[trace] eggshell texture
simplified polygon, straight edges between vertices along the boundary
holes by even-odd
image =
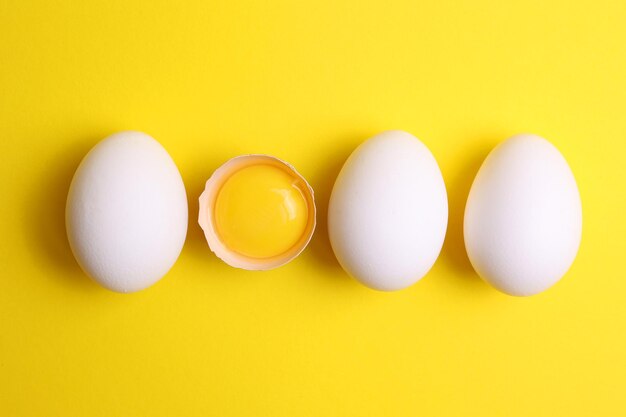
[[[481,167],[472,185],[465,210],[464,227],[465,244],[470,261],[480,276],[499,290],[511,295],[522,296],[537,294],[552,286],[567,272],[575,257],[581,240],[582,224],[581,200],[574,177],[565,159],[553,145],[537,135],[522,134],[513,137],[500,144],[488,156]]]
[[[70,245],[78,262],[85,272],[104,287],[117,292],[135,292],[153,284],[166,274],[178,258],[186,236],[188,220],[187,200],[183,182],[176,166],[164,148],[155,140],[146,134],[138,132],[121,132],[112,135],[98,143],[82,160],[71,183],[66,206],[66,227]]]
[[[332,247],[339,262],[348,273],[365,285],[374,289],[387,291],[398,290],[412,285],[424,276],[433,265],[441,249],[446,231],[448,212],[446,189],[440,170],[432,154],[425,145],[409,133],[401,131],[386,131],[368,140],[359,146],[347,160],[336,180],[329,203],[328,218],[328,230]]]

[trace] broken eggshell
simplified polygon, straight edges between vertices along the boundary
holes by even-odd
[[[272,156],[261,154],[250,154],[235,157],[229,160],[217,169],[207,181],[204,190],[199,198],[199,209],[198,222],[204,232],[205,237],[212,252],[219,258],[232,267],[250,270],[269,270],[282,266],[295,258],[305,249],[312,237],[316,224],[316,210],[313,190],[306,180],[296,170],[293,166],[282,160]],[[221,188],[232,175],[242,169],[254,165],[271,165],[279,168],[286,172],[293,178],[302,194],[307,206],[307,222],[303,233],[299,240],[288,250],[275,256],[259,258],[244,255],[228,247],[220,237],[215,222],[215,204]]]

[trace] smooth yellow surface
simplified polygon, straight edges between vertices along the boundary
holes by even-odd
[[[12,0],[0,2],[0,240],[0,416],[324,416],[533,416],[626,416],[626,3],[622,0],[566,0],[352,1],[69,1]],[[82,274],[68,248],[63,221],[64,202],[71,177],[82,156],[102,137],[122,129],[144,130],[159,140],[178,164],[188,191],[191,212],[188,239],[177,263],[162,281],[138,294],[120,295],[101,289]],[[342,271],[331,253],[326,230],[327,203],[334,178],[350,152],[365,139],[385,129],[405,129],[422,139],[438,160],[449,192],[450,220],[444,248],[432,271],[414,287],[395,293],[378,293],[359,285]],[[567,159],[577,179],[583,203],[584,227],[580,253],[566,277],[548,292],[529,298],[514,298],[499,293],[481,281],[471,269],[462,244],[462,214],[470,184],[483,158],[494,145],[518,132],[534,132],[551,140]],[[314,187],[319,214],[317,231],[307,251],[288,265],[265,273],[233,269],[211,254],[197,222],[197,198],[211,172],[232,156],[247,153],[269,153],[292,163]]]
[[[307,203],[301,191],[297,186],[298,179],[291,176],[284,170],[270,164],[259,164],[245,167],[235,172],[227,178],[216,195],[214,217],[217,234],[220,240],[230,249],[243,255],[255,258],[268,258],[280,255],[293,247],[301,238],[305,230],[308,218]]]

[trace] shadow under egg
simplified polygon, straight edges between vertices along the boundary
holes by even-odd
[[[312,239],[307,249],[311,253],[314,260],[322,269],[329,273],[344,276],[346,280],[350,277],[343,269],[339,263],[333,251],[329,238],[327,217],[329,201],[335,181],[347,159],[356,148],[364,139],[360,138],[356,139],[351,137],[349,140],[337,140],[336,143],[349,144],[325,156],[325,164],[319,166],[319,170],[312,175],[309,181],[314,189],[316,209],[316,229]]]
[[[75,172],[84,156],[101,138],[90,137],[80,142],[80,146],[70,147],[56,156],[51,164],[41,168],[38,172],[37,187],[32,189],[24,203],[24,209],[26,214],[24,218],[24,226],[29,247],[37,258],[45,262],[48,269],[55,271],[54,276],[62,275],[66,284],[84,290],[94,290],[98,289],[97,285],[83,272],[72,253],[67,236],[65,220],[65,211],[68,192]]]
[[[465,248],[463,227],[465,206],[474,179],[483,162],[498,140],[482,139],[470,142],[478,144],[464,155],[465,162],[452,178],[446,179],[446,185],[448,196],[448,223],[445,240],[439,257],[443,263],[448,265],[455,273],[454,275],[466,280],[468,278],[480,282],[479,278],[472,267]]]
[[[211,264],[215,267],[225,265],[211,250],[206,239],[203,231],[198,222],[199,210],[199,198],[205,188],[206,182],[217,168],[224,162],[230,158],[226,157],[212,157],[210,158],[204,158],[193,165],[184,179],[188,203],[188,229],[183,251],[197,259]]]

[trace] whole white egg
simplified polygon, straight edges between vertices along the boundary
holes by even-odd
[[[88,275],[103,286],[113,291],[126,293],[141,290],[153,284],[166,274],[179,256],[186,236],[188,220],[187,200],[183,181],[175,164],[167,152],[156,140],[144,133],[128,131],[111,135],[94,146],[81,162],[73,178],[69,191],[66,208],[66,229],[71,248],[79,264]]]
[[[538,136],[530,134],[522,134],[510,138],[499,145],[490,153],[480,168],[472,185],[466,206],[464,221],[464,236],[467,253],[474,268],[483,279],[502,292],[517,296],[526,296],[539,293],[554,285],[569,269],[578,251],[582,230],[582,208],[576,181],[564,157],[550,142]]]
[[[390,291],[406,288],[421,279],[430,269],[437,258],[443,243],[447,226],[448,212],[446,189],[440,170],[433,156],[426,146],[411,134],[403,131],[387,131],[373,137],[359,146],[346,161],[336,180],[329,203],[328,218],[328,228],[331,245],[339,262],[349,274],[368,287],[379,290]]]

